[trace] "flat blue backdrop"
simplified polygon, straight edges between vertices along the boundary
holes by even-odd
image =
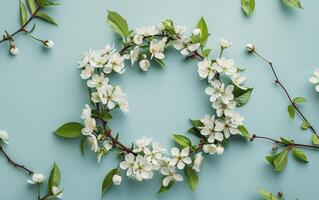
[[[237,65],[246,68],[247,84],[255,88],[251,101],[239,111],[246,117],[245,123],[252,132],[275,137],[284,136],[293,138],[301,142],[310,142],[310,131],[300,131],[300,119],[292,120],[288,118],[286,109],[288,102],[278,87],[274,85],[268,66],[256,58],[247,56],[244,49],[247,42],[255,42],[258,49],[273,61],[283,82],[294,96],[304,96],[308,101],[302,108],[313,123],[318,128],[319,99],[308,79],[319,64],[317,60],[319,39],[319,29],[315,20],[319,17],[319,1],[303,1],[304,11],[286,8],[280,0],[269,1],[257,0],[255,13],[249,18],[245,17],[240,8],[240,0],[203,0],[199,1],[143,0],[126,1],[104,0],[79,0],[75,1],[61,1],[61,5],[48,11],[57,21],[60,27],[54,27],[38,21],[35,35],[53,40],[56,44],[53,50],[47,51],[31,40],[21,35],[15,40],[21,51],[17,57],[8,56],[7,45],[0,45],[0,128],[8,131],[11,137],[9,146],[5,148],[15,159],[40,172],[48,173],[54,160],[60,166],[62,173],[62,184],[65,190],[64,197],[68,200],[100,199],[101,182],[106,172],[115,166],[114,154],[97,164],[93,155],[89,153],[84,157],[80,155],[78,141],[68,141],[57,138],[51,133],[62,123],[70,121],[79,121],[79,114],[84,104],[88,102],[87,91],[79,77],[79,71],[76,67],[85,50],[101,48],[108,43],[116,42],[116,38],[106,23],[106,9],[114,10],[126,17],[131,28],[156,24],[165,18],[171,18],[178,24],[183,24],[192,29],[200,17],[204,15],[212,35],[208,43],[213,49],[213,54],[217,55],[217,43],[219,38],[227,38],[233,42],[233,47],[225,52],[225,56],[235,59]],[[316,183],[319,178],[318,168],[319,162],[318,153],[314,151],[307,151],[310,162],[304,165],[292,159],[283,173],[276,173],[265,161],[264,156],[270,152],[271,144],[267,142],[257,141],[251,144],[238,139],[233,139],[223,156],[214,156],[204,161],[197,192],[191,192],[185,183],[177,184],[170,192],[160,195],[156,194],[160,181],[158,177],[151,181],[142,183],[133,183],[125,179],[122,185],[109,191],[104,199],[161,200],[176,199],[195,200],[211,198],[224,200],[228,199],[251,200],[259,199],[256,189],[261,187],[271,191],[281,190],[287,195],[287,199],[298,197],[309,200],[318,196]],[[114,78],[117,83],[121,83],[127,93],[131,112],[127,115],[117,114],[112,126],[121,133],[121,138],[127,143],[145,135],[153,138],[168,147],[172,145],[170,135],[175,132],[184,134],[189,127],[188,118],[200,118],[211,111],[207,97],[204,93],[204,85],[198,78],[195,61],[186,62],[175,52],[169,54],[166,59],[167,69],[161,69],[154,65],[148,73],[141,73],[138,69],[129,68],[124,76]],[[0,157],[0,200],[35,199],[35,190],[26,183],[27,176],[8,165],[3,157]],[[0,10],[0,32],[16,30],[18,23],[18,1],[2,0]]]

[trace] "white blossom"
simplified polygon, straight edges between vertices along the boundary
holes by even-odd
[[[198,43],[194,43],[196,44],[191,43],[191,39],[188,37],[184,37],[184,38],[177,40],[175,40],[173,44],[175,49],[180,50],[182,55],[187,56],[191,53],[198,49],[200,46],[200,44]]]
[[[84,55],[84,57],[82,61],[79,61],[79,66],[77,67],[81,68],[85,67],[89,65],[93,65],[92,64],[94,65],[94,60],[95,52],[91,50],[89,52],[85,52]]]
[[[48,48],[53,48],[54,44],[54,42],[50,40],[45,40],[44,42],[43,40],[43,45]]]
[[[55,196],[57,198],[62,199],[63,197],[63,191],[56,186],[52,186],[51,191],[54,197]]]
[[[255,46],[253,43],[248,43],[246,46],[247,51],[250,53],[254,52],[256,47]]]
[[[8,144],[8,142],[9,136],[7,132],[3,130],[0,130],[0,141],[2,141],[7,144]]]
[[[91,149],[93,152],[97,152],[99,148],[97,139],[95,135],[92,134],[88,136],[87,139],[87,140],[90,145]]]
[[[226,59],[223,57],[221,58],[217,58],[215,63],[213,63],[213,68],[215,68],[219,73],[223,73],[222,72],[229,76],[235,73],[236,73],[237,69],[238,68],[234,67],[234,61],[231,59]]]
[[[244,82],[246,79],[246,77],[245,76],[241,76],[241,74],[237,72],[238,73],[234,73],[231,75],[231,79],[233,83],[242,88],[245,88],[241,86]]]
[[[148,71],[148,70],[150,66],[150,62],[146,59],[142,59],[144,60],[140,60],[139,65],[140,68],[144,71]]]
[[[216,110],[216,115],[219,117],[223,116],[225,112],[231,111],[231,110],[235,109],[236,105],[236,102],[232,101],[228,101],[230,102],[227,104],[225,104],[221,101],[223,100],[218,100],[212,103],[212,107]]]
[[[174,166],[177,165],[177,168],[180,169],[184,169],[185,165],[191,164],[192,162],[191,158],[187,156],[189,156],[189,148],[187,147],[183,149],[180,151],[178,148],[174,147],[171,150],[172,159],[170,161],[170,165]]]
[[[315,88],[316,91],[319,92],[319,68],[315,70],[314,75],[313,77],[309,78],[309,81],[314,84],[316,85]]]
[[[176,168],[172,166],[171,166],[166,170],[164,170],[162,174],[165,176],[165,177],[162,182],[162,184],[165,188],[166,187],[171,183],[169,182],[179,181],[183,181],[183,176],[179,174],[176,173]]]
[[[130,153],[124,156],[124,160],[120,163],[120,168],[124,170],[126,170],[126,175],[129,177],[133,176],[133,170],[135,159],[135,158],[134,154]]]
[[[85,106],[82,111],[81,113],[81,117],[84,121],[85,120],[91,117],[91,109],[89,105],[87,104],[85,104]]]
[[[194,36],[199,36],[201,34],[201,30],[198,28],[197,28],[193,30],[192,33]]]
[[[134,62],[138,60],[139,56],[140,50],[139,46],[134,47],[130,52],[130,56],[132,67],[134,63]]]
[[[215,102],[218,98],[220,98],[224,104],[228,104],[230,101],[234,99],[233,91],[234,87],[233,85],[229,85],[225,87],[224,83],[219,82],[221,81],[216,80],[215,81],[211,81],[211,83],[212,87],[208,87],[204,90],[206,94],[211,96],[210,99],[211,102]]]
[[[214,141],[216,140],[221,142],[224,138],[222,132],[224,128],[224,124],[219,120],[215,120],[215,116],[214,115],[211,117],[208,115],[207,115],[200,121],[202,122],[204,126],[200,131],[201,135],[206,136],[208,136],[208,142],[212,143],[216,142]]]
[[[88,87],[93,88],[100,89],[98,88],[106,87],[108,85],[109,79],[106,77],[105,77],[104,73],[99,74],[101,75],[95,74],[93,75],[91,80],[88,80],[87,83]]]
[[[150,45],[151,58],[155,57],[156,58],[161,60],[164,59],[165,55],[164,56],[164,51],[167,39],[168,38],[164,37],[159,41],[155,39],[152,39]]]
[[[202,152],[198,153],[197,153],[195,157],[194,162],[192,169],[193,169],[197,172],[200,172],[200,168],[202,164],[204,157],[202,156]]]
[[[198,73],[201,79],[202,77],[203,79],[208,78],[208,80],[211,80],[215,75],[215,70],[212,66],[212,61],[207,58],[203,59],[205,60],[199,62],[198,65]]]
[[[186,30],[186,26],[176,25],[174,27],[175,32],[177,36],[181,36],[187,29]]]
[[[125,58],[121,56],[118,52],[116,52],[112,54],[109,59],[103,70],[104,73],[108,74],[112,72],[113,69],[116,72],[121,74],[122,73],[125,71],[124,66],[124,60]]]
[[[147,36],[151,36],[155,35],[159,33],[159,30],[155,27],[157,26],[151,26],[147,27],[142,27],[138,28],[135,30],[136,34],[141,35],[147,37]]]
[[[120,175],[116,174],[114,176],[113,174],[112,180],[115,186],[116,185],[120,185],[122,180],[122,177]]]
[[[137,45],[139,45],[143,43],[143,37],[144,39],[143,35],[139,34],[135,34],[133,38],[133,42]]]
[[[41,184],[43,181],[44,183],[45,177],[44,175],[39,173],[36,173],[32,175],[31,180],[27,180],[28,183],[33,184]]]
[[[11,45],[10,48],[10,53],[13,55],[17,55],[19,52],[18,46],[17,48],[15,45]]]
[[[203,150],[205,153],[214,154],[217,152],[217,146],[214,144],[207,144],[203,145]]]
[[[233,44],[225,39],[220,39],[219,42],[220,47],[224,49],[229,47]]]
[[[152,139],[146,137],[142,137],[142,138],[136,140],[137,149],[136,147],[133,151],[136,153],[142,152],[144,149],[145,148],[152,142]]]
[[[80,75],[82,79],[87,79],[91,77],[94,71],[94,67],[93,67],[90,65],[86,65],[84,69],[82,70]]]
[[[160,147],[158,143],[156,142],[152,142],[152,150],[151,150],[147,147],[145,147],[143,151],[145,155],[146,160],[153,165],[153,169],[158,171],[161,165],[162,157],[162,152],[163,154],[166,150]]]
[[[88,136],[86,135],[91,135],[95,129],[96,127],[96,120],[94,118],[90,117],[84,120],[84,127],[81,132],[82,132],[83,135]]]
[[[244,125],[243,124],[244,117],[240,116],[240,114],[232,110],[231,111],[225,112],[225,127],[223,131],[225,136],[225,138],[229,138],[231,134],[236,135],[234,134],[238,134],[241,132],[238,130],[238,126]]]
[[[147,162],[147,161],[143,156],[139,155],[137,155],[135,159],[134,165],[133,168],[134,174],[134,178],[139,181],[151,179],[153,176],[153,168],[151,163]]]

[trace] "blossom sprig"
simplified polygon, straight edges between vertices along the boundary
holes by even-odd
[[[16,168],[26,173],[30,178],[26,182],[35,186],[37,190],[37,197],[36,195],[37,200],[45,200],[54,199],[58,198],[61,199],[63,195],[63,189],[59,189],[60,185],[61,175],[60,170],[56,163],[55,162],[53,166],[50,173],[49,178],[46,184],[47,184],[48,190],[44,195],[41,195],[41,189],[45,183],[45,179],[46,179],[45,175],[44,175],[40,173],[36,173],[32,170],[23,165],[18,163],[12,159],[9,155],[4,149],[4,144],[8,144],[9,136],[7,132],[3,130],[0,130],[0,154],[3,154],[4,156],[7,160],[9,164],[10,164]]]
[[[241,0],[241,7],[244,13],[248,16],[249,16],[254,12],[255,6],[255,0]],[[282,1],[286,6],[297,9],[303,9],[302,5],[301,4],[300,0],[282,0]]]
[[[20,52],[17,46],[14,42],[14,39],[17,34],[22,33],[26,34],[26,35],[35,40],[41,43],[44,47],[49,48],[53,48],[54,44],[54,42],[50,40],[46,39],[40,39],[36,37],[32,34],[36,27],[34,23],[32,27],[27,26],[33,21],[33,19],[37,18],[47,22],[54,25],[58,25],[57,24],[53,18],[43,11],[46,8],[53,6],[60,5],[52,0],[25,0],[25,3],[20,0],[19,1],[19,6],[20,24],[20,28],[16,30],[17,31],[10,33],[12,32],[5,31],[5,32],[1,40],[0,39],[0,45],[2,44],[1,43],[8,42],[9,46],[9,51],[12,55],[16,55]],[[27,16],[30,15],[29,17]]]
[[[275,79],[275,83],[281,88],[287,98],[289,102],[289,104],[287,108],[288,114],[290,118],[294,119],[296,112],[300,116],[302,120],[301,127],[304,130],[310,129],[312,131],[313,137],[312,135],[312,140],[313,144],[318,144],[319,138],[318,132],[310,122],[299,106],[299,104],[301,104],[305,102],[307,100],[303,97],[294,97],[289,93],[287,89],[280,80],[272,62],[266,59],[259,52],[258,53],[254,44],[250,43],[251,44],[247,44],[246,48],[249,53],[255,55],[259,58],[261,59],[268,64]],[[312,81],[314,81],[314,78],[311,78]]]
[[[223,53],[232,43],[224,39],[219,40],[219,57],[213,59],[209,56],[211,49],[205,47],[209,36],[208,29],[204,17],[200,19],[195,29],[191,31],[190,35],[186,36],[186,27],[177,25],[170,19],[164,20],[156,26],[143,27],[130,30],[125,19],[116,12],[109,11],[107,19],[110,26],[122,39],[123,47],[118,51],[111,44],[102,49],[85,53],[84,58],[79,62],[80,76],[85,82],[90,91],[91,104],[84,105],[81,115],[83,123],[71,122],[64,124],[55,131],[56,135],[65,138],[81,138],[81,148],[83,152],[87,143],[96,156],[98,162],[111,151],[116,151],[121,159],[118,165],[105,176],[102,186],[102,193],[106,192],[113,185],[120,185],[123,175],[136,181],[146,181],[152,179],[155,173],[159,173],[162,177],[159,192],[166,192],[177,182],[187,179],[189,187],[194,191],[198,183],[198,174],[205,155],[223,155],[225,145],[232,135],[241,135],[246,129],[243,123],[244,119],[235,109],[246,104],[249,99],[253,89],[247,88],[243,85],[246,78],[241,74],[242,70],[236,67],[233,60],[223,57]],[[197,69],[200,79],[206,81],[208,85],[204,92],[210,97],[211,107],[217,112],[206,116],[199,120],[191,120],[192,128],[188,131],[198,137],[196,142],[191,141],[187,136],[179,134],[173,134],[173,139],[178,146],[166,149],[152,139],[145,137],[136,140],[130,147],[120,142],[119,134],[115,135],[107,123],[112,119],[112,111],[118,109],[127,114],[129,110],[126,94],[120,85],[111,85],[109,77],[112,73],[124,74],[125,70],[125,61],[129,60],[133,68],[137,62],[137,66],[144,72],[149,71],[152,61],[164,67],[165,50],[172,47],[177,50],[187,58],[199,59]]]

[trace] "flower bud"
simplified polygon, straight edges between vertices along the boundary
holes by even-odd
[[[17,47],[16,46],[12,44],[11,46],[10,44],[10,53],[13,55],[17,55],[19,51]]]
[[[0,141],[4,141],[2,142],[7,143],[7,141],[9,138],[9,136],[6,131],[2,130],[0,130]]]
[[[26,181],[31,184],[39,184],[43,182],[44,182],[45,178],[43,174],[33,174],[31,180]]]
[[[225,39],[220,39],[219,42],[220,47],[224,49],[230,47],[231,46],[231,42],[230,42]]]
[[[48,48],[53,48],[54,44],[54,42],[50,40],[45,40],[44,42],[43,40],[43,45]]]
[[[200,168],[202,164],[204,157],[203,157],[201,152],[197,154],[196,155],[194,161],[193,167],[192,167],[196,172],[200,172]]]
[[[246,46],[248,52],[250,53],[255,52],[255,45],[252,43],[248,43]]]
[[[194,36],[199,36],[201,34],[201,30],[197,28],[193,30],[192,33]]]
[[[116,174],[114,176],[113,174],[112,180],[115,185],[120,185],[122,180],[122,177],[120,175]]]

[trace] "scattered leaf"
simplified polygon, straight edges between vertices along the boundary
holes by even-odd
[[[194,170],[190,167],[186,167],[184,171],[188,181],[188,185],[191,190],[194,191],[195,191],[196,188],[198,184],[198,176],[195,170]]]
[[[185,148],[186,147],[191,147],[192,145],[191,141],[190,140],[190,139],[183,135],[173,134],[173,138],[176,143],[180,145],[180,146]]]
[[[27,5],[29,10],[31,14],[34,14],[36,11],[38,7],[36,1],[34,0],[26,0]]]
[[[67,123],[58,128],[55,132],[55,134],[61,137],[66,138],[76,138],[81,136],[81,130],[83,129],[83,125],[81,123],[75,122],[71,122]]]
[[[54,25],[58,25],[52,17],[51,17],[47,14],[43,12],[39,11],[36,13],[36,17],[37,17],[45,21]]]
[[[235,85],[234,85],[235,87],[233,92],[234,94],[234,100],[236,103],[238,107],[240,107],[246,104],[249,100],[251,96],[253,89],[254,88],[248,88],[244,89],[239,87]]]
[[[123,37],[126,38],[130,33],[127,22],[126,21],[122,16],[115,12],[109,10],[108,13],[107,17],[107,21],[112,30],[114,31]]]
[[[295,97],[293,100],[294,103],[302,103],[306,101],[306,99],[302,97]]]
[[[318,145],[319,145],[319,139],[317,135],[315,134],[312,135],[312,140],[313,144]]]
[[[282,171],[285,167],[287,164],[288,160],[288,156],[287,156],[289,151],[286,147],[285,149],[281,151],[277,157],[276,157],[274,161],[275,169],[277,171]]]
[[[23,27],[26,23],[27,21],[27,14],[25,6],[21,1],[22,0],[19,0],[19,4],[20,16],[20,23]]]
[[[207,41],[210,34],[209,35],[207,25],[203,17],[199,20],[199,21],[197,25],[197,28],[201,30],[201,34],[200,37],[201,35],[200,43],[201,47],[204,47]]]
[[[242,125],[238,127],[239,131],[240,131],[242,136],[248,138],[250,138],[250,135],[246,127]]]
[[[293,8],[297,8],[302,9],[303,8],[300,2],[300,0],[283,0],[284,3],[289,6]]]
[[[61,175],[60,170],[56,163],[55,162],[51,171],[48,183],[48,189],[50,192],[53,186],[54,186],[58,187],[60,183]]]
[[[305,130],[307,130],[310,126],[310,124],[308,122],[304,121],[303,121],[301,125],[301,128]]]
[[[247,16],[250,16],[253,12],[255,8],[255,0],[241,0],[241,5],[242,9]]]
[[[298,160],[305,162],[308,162],[307,158],[304,152],[301,150],[297,148],[293,148],[292,151],[293,156]]]
[[[289,105],[288,108],[288,113],[290,117],[290,118],[294,119],[295,113],[294,107],[291,105]]]
[[[113,180],[112,182],[113,175],[117,174],[118,172],[118,168],[115,168],[111,170],[105,177],[103,181],[102,188],[102,194],[104,194],[113,184]]]

